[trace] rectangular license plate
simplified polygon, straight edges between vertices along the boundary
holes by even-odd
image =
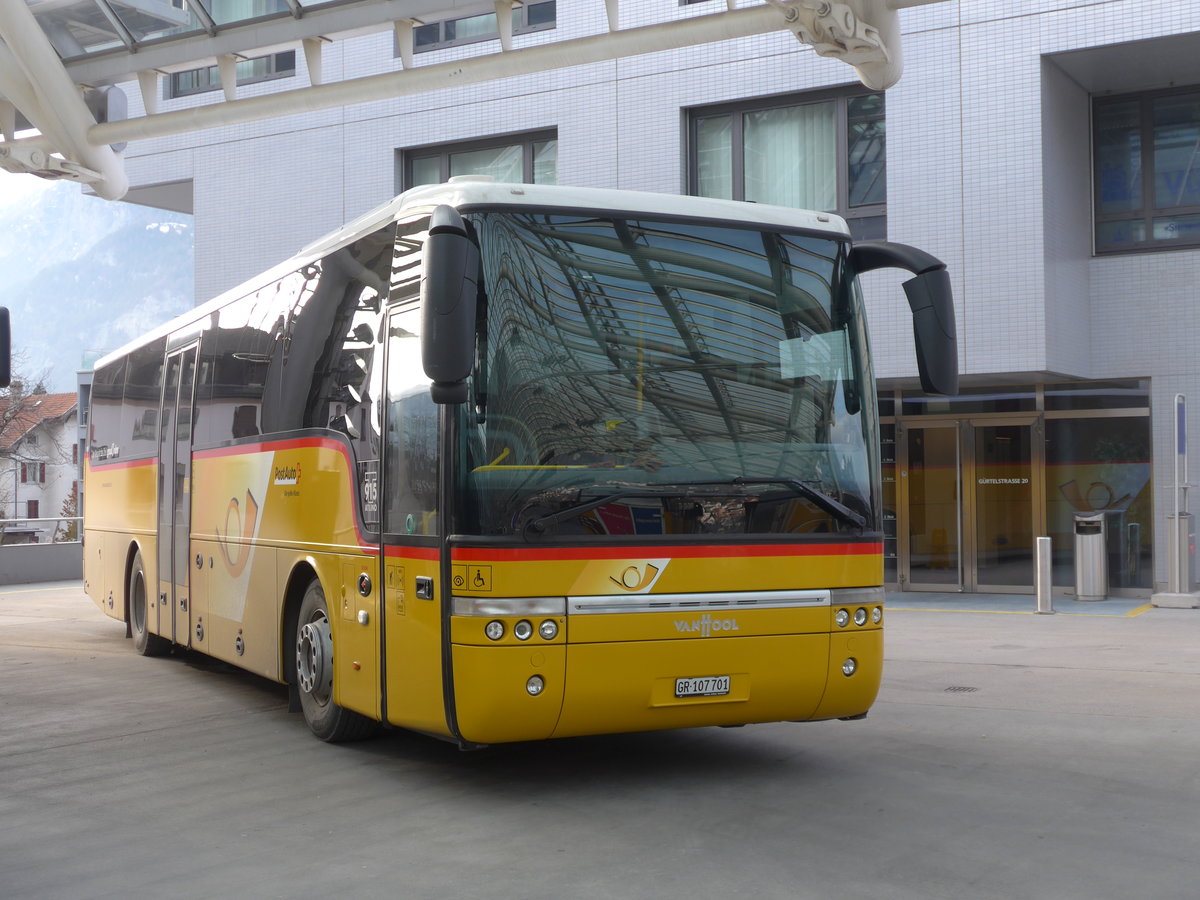
[[[675,684],[675,694],[676,698],[707,696],[719,696],[728,695],[730,688],[730,675],[721,676],[691,677],[677,678]]]

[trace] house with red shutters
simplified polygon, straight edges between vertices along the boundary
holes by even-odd
[[[77,426],[77,395],[73,393],[26,392],[20,383],[15,383],[6,396],[0,398],[0,543],[47,543],[55,540],[74,539],[79,530],[66,516],[75,515],[79,497]]]

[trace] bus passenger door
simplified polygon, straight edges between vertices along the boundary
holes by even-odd
[[[384,433],[382,498],[382,563],[385,678],[385,701],[389,723],[437,734],[447,734],[442,655],[443,604],[449,601],[449,591],[440,582],[440,550],[443,517],[439,514],[438,465],[439,408],[433,403],[421,363],[419,307],[411,303],[391,313],[388,319],[385,429]]]
[[[158,590],[157,618],[159,634],[183,646],[190,646],[189,550],[190,546],[191,459],[194,389],[198,344],[194,344],[168,354],[159,420],[160,428],[158,467],[158,542],[157,565]]]

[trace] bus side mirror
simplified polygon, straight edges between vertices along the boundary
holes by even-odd
[[[9,310],[4,307],[0,307],[0,389],[9,387],[11,380],[11,334]]]
[[[854,245],[849,254],[849,264],[858,273],[880,268],[900,268],[914,273],[915,277],[903,283],[912,314],[917,360],[922,389],[927,394],[954,395],[958,394],[958,364],[955,319],[951,284],[944,263],[926,252],[907,245],[890,242],[865,242]]]
[[[423,252],[423,267],[421,280],[422,324],[421,345],[423,369],[432,382],[431,397],[437,404],[456,404],[467,400],[466,380],[473,370],[475,335],[477,286],[479,274],[479,251],[468,235],[463,219],[453,207],[442,205],[434,210]]]

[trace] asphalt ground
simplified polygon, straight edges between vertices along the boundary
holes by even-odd
[[[120,623],[104,617],[72,583],[0,589],[0,898],[687,898],[1108,898],[1195,899],[1200,886],[1200,612],[1103,601],[1046,617],[996,598],[946,598],[892,597],[887,613],[887,661],[882,695],[867,720],[625,735],[495,747],[473,753],[402,731],[360,744],[328,745],[312,738],[281,687],[194,654],[147,660],[135,655]]]

